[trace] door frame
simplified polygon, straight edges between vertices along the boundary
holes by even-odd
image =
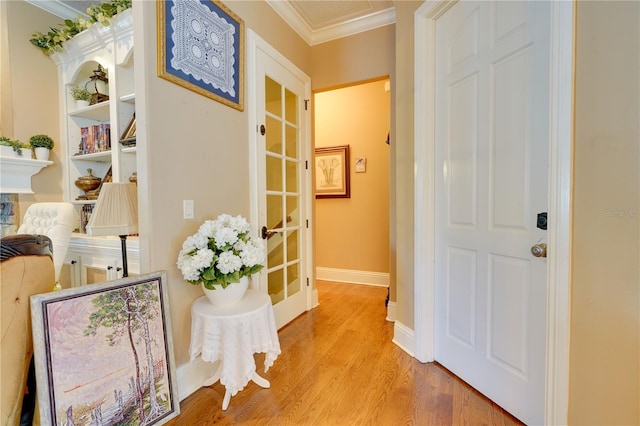
[[[549,225],[548,238],[549,250],[547,280],[548,284],[547,295],[545,405],[545,424],[567,424],[569,380],[570,296],[571,272],[570,267],[571,245],[571,206],[573,119],[574,34],[575,2],[552,2],[551,28],[550,121],[549,172]],[[414,12],[414,79],[415,94],[414,103],[414,154],[415,158],[414,203],[415,232],[414,251],[414,355],[421,362],[434,362],[435,308],[435,162],[435,39],[436,21],[458,0],[427,0]]]
[[[259,193],[257,172],[258,168],[258,128],[260,120],[257,116],[257,53],[260,49],[301,80],[309,79],[305,87],[305,95],[309,100],[311,96],[311,79],[282,54],[265,41],[250,28],[247,32],[247,99],[248,129],[250,176],[250,219],[257,234],[259,226]],[[303,180],[302,192],[306,192],[305,203],[306,218],[309,226],[301,228],[306,232],[304,249],[306,254],[305,268],[304,272],[308,280],[306,294],[306,307],[307,311],[318,305],[318,295],[315,280],[314,266],[315,264],[313,223],[313,198],[311,173],[307,167]],[[311,123],[310,116],[311,112],[310,108],[306,112],[306,124],[302,132],[302,144],[305,148],[305,161],[311,165]],[[253,282],[252,288],[259,288]]]

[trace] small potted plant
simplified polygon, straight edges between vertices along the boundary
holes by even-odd
[[[76,107],[80,108],[88,106],[93,95],[85,88],[76,86],[70,87],[70,93],[72,97],[76,102]]]
[[[41,134],[35,135],[30,138],[30,145],[35,153],[36,159],[41,160],[48,160],[50,151],[54,146],[54,141],[48,135]]]

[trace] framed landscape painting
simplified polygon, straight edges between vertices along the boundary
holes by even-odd
[[[134,424],[160,425],[179,414],[179,403],[175,373],[165,272],[149,274],[32,296],[31,305],[38,400],[42,425],[111,425]]]

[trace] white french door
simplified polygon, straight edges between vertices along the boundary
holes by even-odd
[[[531,246],[547,243],[547,231],[537,227],[538,214],[548,211],[550,75],[551,2],[462,1],[453,6],[436,22],[435,128],[435,359],[516,417],[528,424],[544,424],[547,291],[547,258],[532,256]]]
[[[256,222],[267,249],[267,266],[261,275],[259,288],[270,295],[274,308],[276,323],[279,328],[310,308],[310,278],[309,269],[311,252],[309,248],[310,228],[310,174],[308,169],[310,144],[309,119],[310,115],[305,100],[310,98],[310,79],[275,50],[251,33],[251,44],[255,61],[255,118],[255,152],[256,168],[254,176]]]

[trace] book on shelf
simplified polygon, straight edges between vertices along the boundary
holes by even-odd
[[[99,124],[80,128],[81,140],[78,153],[76,155],[90,154],[107,151],[111,150],[110,133],[110,123],[103,123]]]
[[[90,219],[94,206],[94,204],[84,204],[81,209],[80,216],[80,232],[82,233],[86,233],[86,227]]]

